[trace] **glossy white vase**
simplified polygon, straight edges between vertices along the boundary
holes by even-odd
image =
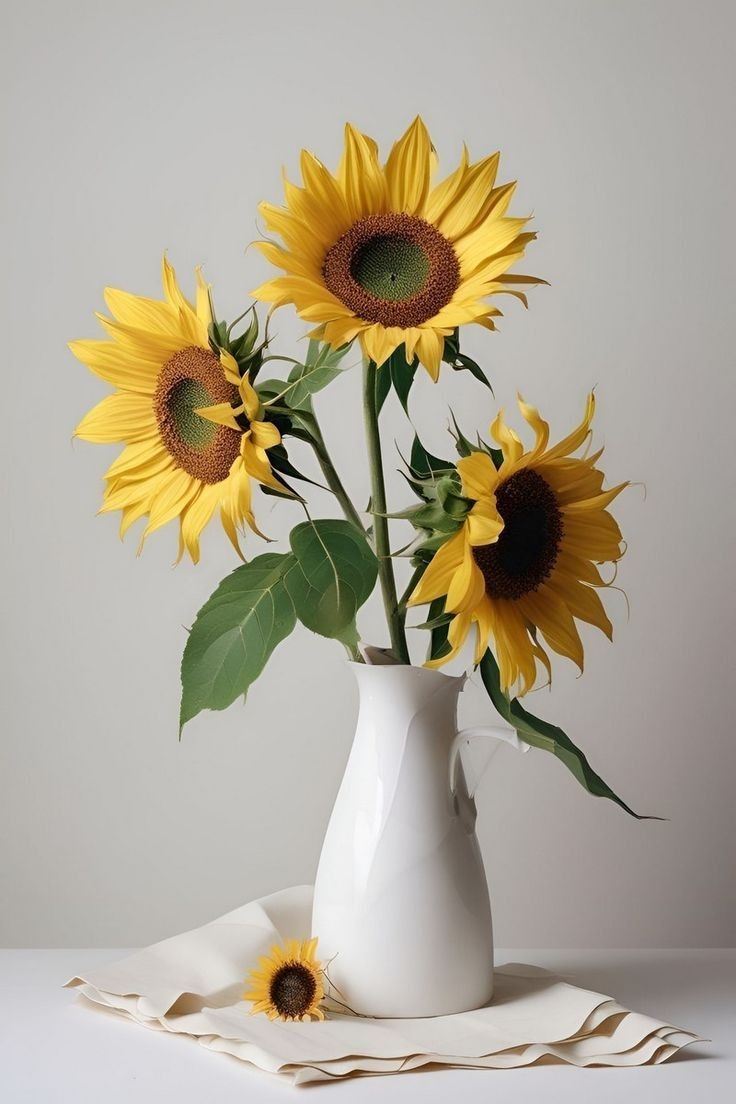
[[[383,1017],[420,1017],[452,1014],[481,1006],[491,999],[493,991],[493,936],[488,888],[475,830],[475,805],[461,753],[474,737],[496,736],[517,744],[514,732],[497,728],[457,731],[457,701],[465,680],[415,666],[352,664],[360,692],[360,709],[353,746],[323,844],[314,892],[313,934],[319,937],[319,955],[343,1001],[356,1012]]]

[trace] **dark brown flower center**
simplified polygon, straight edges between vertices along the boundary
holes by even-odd
[[[304,964],[291,962],[281,966],[273,976],[270,987],[270,1000],[281,1016],[303,1016],[310,1007],[316,993],[316,982],[313,972]]]
[[[238,389],[226,379],[220,361],[214,353],[201,347],[191,346],[177,352],[165,363],[160,373],[154,400],[154,410],[163,443],[178,465],[191,476],[209,485],[225,480],[240,450],[241,434],[233,429],[215,424],[197,414],[195,409],[222,402],[238,403]]]
[[[327,288],[363,321],[405,328],[419,325],[436,315],[451,299],[460,282],[459,263],[451,243],[431,224],[420,218],[404,213],[389,213],[367,217],[356,222],[329,250],[324,261],[323,274]]]
[[[496,543],[473,548],[473,556],[484,577],[486,592],[490,598],[516,600],[537,589],[551,573],[556,563],[563,534],[562,516],[554,492],[547,482],[534,470],[524,469],[503,482],[495,492],[498,511],[504,522],[504,527]]]

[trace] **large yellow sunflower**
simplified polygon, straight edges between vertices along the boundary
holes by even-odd
[[[594,412],[594,396],[590,394],[582,423],[557,445],[548,448],[549,428],[536,409],[519,399],[520,411],[537,436],[533,449],[525,452],[520,438],[506,425],[501,411],[490,430],[502,449],[503,461],[498,469],[488,453],[478,451],[457,462],[464,495],[474,502],[460,530],[439,549],[411,597],[410,605],[445,597],[445,611],[454,615],[448,630],[450,653],[427,664],[436,667],[448,662],[462,647],[473,624],[477,626],[475,662],[479,663],[492,637],[504,690],[518,684],[522,694],[535,684],[537,658],[550,674],[550,663],[539,634],[552,650],[573,660],[583,670],[583,649],[575,618],[599,627],[610,639],[613,629],[595,588],[605,586],[596,564],[617,561],[623,553],[620,529],[606,508],[628,483],[603,491],[603,473],[595,466],[603,450],[578,458],[571,456],[587,441]]]
[[[476,322],[492,330],[499,311],[484,300],[503,291],[525,298],[505,285],[540,282],[533,277],[506,275],[535,234],[522,231],[528,220],[505,215],[516,183],[494,187],[499,158],[497,153],[471,165],[465,149],[458,169],[433,187],[431,179],[436,160],[429,133],[418,116],[381,166],[375,141],[347,124],[344,151],[336,177],[310,152],[301,151],[302,188],[285,181],[285,209],[263,202],[259,208],[268,229],[281,236],[285,248],[267,240],[257,243],[264,256],[287,273],[262,285],[252,294],[276,307],[292,302],[302,317],[319,325],[312,334],[337,347],[359,336],[365,355],[380,366],[403,343],[408,362],[416,356],[436,381],[446,337],[463,323]]]
[[[257,532],[251,505],[251,477],[264,484],[284,489],[272,472],[266,450],[281,442],[277,427],[263,420],[258,396],[230,353],[214,354],[207,337],[211,316],[208,288],[197,270],[196,306],[182,295],[173,267],[163,257],[163,301],[148,299],[108,287],[104,299],[114,319],[97,316],[112,340],[80,340],[69,343],[74,356],[118,390],[95,406],[78,425],[74,435],[96,443],[125,442],[126,448],[108,469],[101,513],[121,510],[121,537],[138,518],[149,517],[142,538],[176,517],[180,522],[179,559],[186,548],[195,564],[199,559],[199,536],[218,506],[223,527],[239,554],[238,530],[245,522]]]
[[[244,999],[252,1001],[251,1014],[265,1012],[269,1019],[296,1020],[308,1021],[313,1017],[319,1020],[324,1020],[324,1013],[321,1006],[324,996],[323,974],[321,965],[315,956],[318,938],[303,941],[291,940],[283,947],[273,945],[270,956],[261,957],[258,969],[252,971],[249,978],[249,988],[244,994]]]

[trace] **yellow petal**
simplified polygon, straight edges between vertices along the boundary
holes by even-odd
[[[504,458],[504,468],[511,466],[520,459],[524,451],[522,442],[514,431],[505,424],[503,409],[498,414],[491,427],[491,434],[501,447]]]
[[[196,304],[195,311],[199,322],[206,334],[213,320],[211,312],[210,299],[211,286],[206,283],[202,275],[201,266],[197,266],[195,270],[196,276]]]
[[[428,198],[425,210],[425,217],[432,225],[437,225],[443,213],[461,189],[468,171],[469,158],[467,148],[464,144],[460,163],[455,171],[433,188]]]
[[[545,453],[544,459],[548,460],[565,456],[577,450],[584,442],[588,436],[595,410],[595,397],[592,391],[587,398],[585,414],[579,426],[569,435]]]
[[[281,441],[281,434],[277,428],[273,423],[258,421],[253,421],[250,427],[252,440],[255,445],[263,449],[268,449],[278,445]]]
[[[251,421],[256,420],[262,412],[262,406],[260,400],[247,375],[244,375],[239,381],[239,391],[247,417]]]
[[[348,123],[345,128],[345,143],[343,156],[338,171],[338,179],[342,186],[350,213],[355,220],[382,212],[386,209],[387,195],[386,181],[379,164],[375,144],[370,143],[362,133]]]
[[[495,543],[498,539],[504,527],[504,522],[498,513],[494,495],[491,500],[484,500],[476,503],[466,518],[466,526],[470,545],[474,547]]]
[[[228,350],[221,349],[219,355],[220,362],[223,368],[226,379],[235,386],[239,386],[241,382],[241,373],[237,362],[232,354]]]
[[[416,355],[429,374],[435,383],[439,376],[442,353],[444,349],[444,337],[428,328],[422,329],[416,344]]]
[[[386,162],[385,173],[388,184],[390,209],[399,212],[414,214],[422,210],[429,191],[431,141],[425,124],[418,115],[399,141],[395,143]]]
[[[464,545],[462,562],[452,577],[447,593],[445,607],[448,612],[458,612],[462,610],[473,610],[485,595],[485,585],[484,578],[474,559],[472,548],[466,539]]]
[[[179,516],[198,491],[200,484],[187,473],[181,469],[175,469],[167,480],[161,484],[151,505],[148,522],[142,536],[140,544],[141,549],[147,536],[170,521]]]
[[[446,594],[455,572],[463,562],[465,543],[465,533],[461,530],[446,541],[435,554],[410,598],[408,604],[413,605],[426,603]]]
[[[447,206],[438,224],[440,230],[447,239],[454,241],[469,230],[477,220],[483,204],[492,189],[499,161],[499,153],[495,153],[478,164],[471,166],[453,201]]]
[[[474,663],[478,666],[488,647],[494,623],[492,601],[485,595],[473,612],[473,619],[476,623],[477,627],[476,643],[474,657]]]
[[[470,630],[472,618],[470,612],[460,612],[450,623],[448,629],[448,642],[450,646],[449,652],[441,658],[425,661],[425,667],[435,669],[446,664],[456,657],[463,646]]]
[[[542,419],[536,407],[527,404],[519,393],[518,398],[518,404],[522,415],[535,433],[535,445],[530,455],[530,459],[535,459],[542,454],[547,446],[549,438],[549,426],[547,422]]]
[[[463,493],[466,497],[478,500],[486,498],[493,495],[498,482],[498,474],[492,459],[486,452],[476,451],[458,460],[457,469],[461,477]]]
[[[227,402],[220,403],[194,409],[194,413],[203,418],[213,423],[227,427],[241,433],[243,432],[242,428],[237,421],[236,415],[244,413],[243,407],[234,408],[231,403]]]
[[[288,494],[288,490],[275,476],[272,470],[265,449],[256,445],[249,437],[244,436],[241,445],[241,456],[246,471],[261,484],[277,488],[281,491]]]
[[[155,392],[162,361],[154,356],[144,356],[124,349],[118,343],[107,340],[85,340],[70,341],[69,347],[74,356],[89,368],[95,375],[116,387],[130,391],[151,395]]]
[[[144,396],[119,392],[108,396],[88,412],[76,428],[74,435],[88,441],[96,443],[108,443],[122,441],[133,442],[149,436],[157,430],[151,399]]]
[[[172,308],[168,303],[138,296],[118,289],[107,287],[104,291],[104,299],[109,310],[118,321],[145,330],[163,330],[173,334],[180,334],[178,311]]]
[[[582,672],[584,660],[582,643],[571,612],[565,604],[548,588],[543,586],[540,590],[526,595],[520,600],[519,605],[531,622],[536,625],[551,648],[559,654],[571,659]]]
[[[216,485],[202,485],[197,495],[182,514],[180,524],[182,542],[195,564],[199,562],[200,554],[199,538],[203,530],[210,520],[220,498],[220,488]]]

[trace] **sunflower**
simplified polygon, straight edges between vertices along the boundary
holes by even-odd
[[[595,589],[606,585],[596,565],[617,561],[623,552],[620,528],[606,509],[628,483],[603,491],[603,473],[595,467],[603,450],[581,458],[571,456],[588,440],[594,409],[594,395],[590,394],[582,423],[554,447],[548,447],[549,428],[536,409],[519,398],[520,411],[536,435],[535,445],[526,453],[520,438],[506,425],[501,411],[490,430],[501,447],[502,461],[497,469],[489,452],[477,451],[457,462],[464,495],[473,502],[460,530],[439,548],[411,597],[410,605],[445,598],[445,611],[454,615],[448,629],[449,654],[428,662],[428,666],[438,667],[457,655],[474,623],[477,627],[475,662],[479,663],[493,637],[504,691],[518,683],[521,694],[527,692],[535,683],[537,658],[551,675],[549,657],[538,636],[555,652],[571,659],[583,670],[583,648],[575,619],[595,625],[611,638],[613,629]]]
[[[270,1019],[280,1018],[287,1021],[316,1019],[323,1020],[324,1016],[321,1006],[324,996],[321,965],[315,958],[317,938],[302,941],[290,940],[284,948],[274,944],[270,955],[259,960],[260,968],[252,971],[248,980],[249,988],[244,994],[244,999],[252,1001],[251,1015],[264,1011]]]
[[[207,334],[212,320],[208,288],[197,269],[196,306],[182,295],[173,267],[163,257],[163,301],[148,299],[108,287],[103,296],[114,319],[97,316],[112,340],[80,340],[69,343],[72,353],[97,375],[118,388],[84,416],[74,435],[95,443],[125,442],[126,447],[108,469],[101,513],[121,510],[121,538],[136,519],[148,517],[141,544],[147,535],[178,516],[180,524],[179,560],[186,549],[195,563],[199,560],[199,536],[218,506],[223,527],[239,554],[238,531],[244,521],[257,532],[251,505],[250,479],[285,490],[272,472],[266,451],[282,440],[276,426],[261,420],[263,411],[256,392],[229,352],[214,353]]]
[[[308,150],[301,153],[302,188],[285,181],[285,208],[262,202],[259,208],[267,228],[282,237],[284,248],[268,240],[256,243],[264,256],[287,273],[262,285],[252,295],[277,307],[292,302],[302,317],[318,324],[312,335],[337,348],[359,336],[365,356],[380,365],[403,343],[407,362],[416,356],[436,381],[446,338],[461,324],[475,322],[494,330],[494,318],[502,312],[483,300],[504,291],[527,301],[522,293],[504,285],[542,282],[532,277],[505,275],[536,234],[522,231],[528,220],[505,215],[516,183],[495,186],[499,153],[472,164],[465,149],[459,166],[450,176],[432,187],[431,178],[436,158],[426,126],[418,116],[381,166],[375,141],[348,124],[345,131],[345,147],[336,177]]]

